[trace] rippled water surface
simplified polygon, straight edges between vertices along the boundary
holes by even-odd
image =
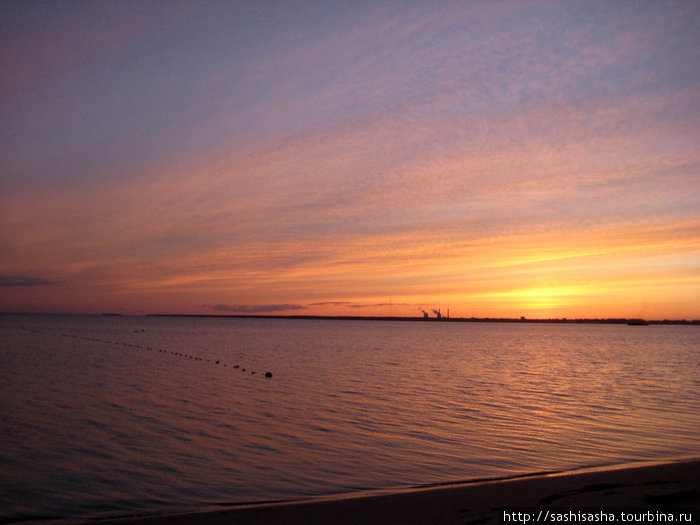
[[[0,521],[135,514],[195,509],[223,503],[292,498],[624,462],[700,455],[700,326],[574,325],[136,317],[0,316]]]

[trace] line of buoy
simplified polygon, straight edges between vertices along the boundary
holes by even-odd
[[[65,333],[59,335],[66,337],[70,337],[83,340],[123,346],[151,351],[156,351],[160,353],[165,353],[180,357],[198,361],[205,361],[211,363],[212,360],[162,348],[156,348],[129,343],[106,340],[97,338]],[[44,331],[22,327],[22,329],[33,333],[47,335]],[[213,364],[227,367],[227,363],[223,363],[218,358]],[[242,368],[238,363],[231,368],[238,369],[242,372],[246,372],[246,368]],[[272,378],[273,374],[269,371],[261,375],[266,378]],[[145,332],[145,330],[134,330],[134,333]],[[250,375],[256,375],[257,371],[250,371]]]

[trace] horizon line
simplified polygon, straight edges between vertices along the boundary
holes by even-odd
[[[700,325],[700,319],[645,319],[637,317],[589,318],[569,318],[565,317],[555,318],[499,317],[432,317],[426,318],[422,316],[362,316],[340,315],[284,314],[197,314],[159,313],[133,314],[113,312],[104,312],[99,314],[89,313],[24,312],[0,312],[0,315],[21,315],[90,316],[137,317],[181,317],[226,318],[287,319],[312,320],[346,320],[357,321],[361,320],[374,321],[439,322],[498,322],[531,323],[574,324],[650,324],[673,325]]]

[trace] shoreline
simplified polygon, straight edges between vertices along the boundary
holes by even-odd
[[[396,490],[374,491],[333,495],[290,501],[223,504],[210,510],[156,515],[148,515],[88,520],[99,525],[214,525],[233,523],[240,524],[348,524],[504,523],[504,513],[545,511],[597,513],[616,513],[616,521],[621,522],[620,513],[697,512],[700,504],[700,458],[669,461],[652,461],[585,468],[568,471],[525,474],[510,477],[441,483]],[[555,522],[557,515],[546,513],[547,521]],[[599,521],[591,514],[581,521]],[[575,521],[576,515],[568,515],[570,521]]]
[[[189,314],[163,313],[127,314],[109,312],[99,313],[17,312],[0,312],[0,316],[65,316],[69,317],[78,316],[118,318],[143,318],[156,317],[232,319],[279,319],[302,320],[355,321],[374,321],[436,323],[454,322],[459,323],[504,323],[527,324],[567,324],[590,325],[619,325],[642,326],[655,325],[678,326],[700,326],[700,319],[646,319],[622,317],[618,318],[540,318],[478,317],[444,317],[388,316],[326,315],[282,314]]]
[[[340,315],[314,315],[294,314],[290,315],[276,314],[179,314],[155,313],[145,315],[145,317],[173,317],[254,319],[322,320],[361,321],[379,321],[443,323],[447,322],[468,323],[506,323],[529,324],[598,324],[639,326],[656,325],[700,325],[700,319],[666,319],[614,318],[547,318],[463,317],[430,317],[426,318],[413,316],[362,316]]]

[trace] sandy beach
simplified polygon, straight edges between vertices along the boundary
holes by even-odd
[[[162,516],[155,516],[98,521],[101,525],[114,524],[172,525],[261,524],[463,524],[549,522],[692,522],[700,502],[700,459],[664,463],[610,467],[549,474],[536,474],[514,478],[425,487],[392,493],[357,495],[289,502],[232,506],[214,511]]]

